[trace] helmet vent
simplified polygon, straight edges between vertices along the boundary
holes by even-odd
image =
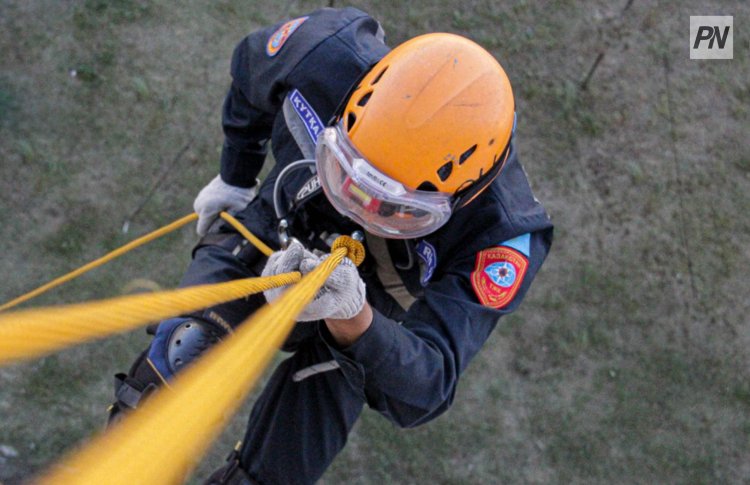
[[[437,174],[441,181],[443,181],[443,182],[447,180],[451,174],[453,166],[453,163],[449,161],[437,170]]]
[[[358,106],[363,107],[366,105],[370,98],[373,92],[371,91],[361,97],[359,101],[357,103]]]
[[[353,112],[349,112],[347,116],[347,131],[351,131],[351,130],[353,126],[356,121],[356,116]]]
[[[477,145],[475,144],[467,150],[460,156],[458,164],[461,165],[474,153],[477,148]]]
[[[379,82],[379,81],[387,70],[388,68],[388,66],[386,66],[372,81],[370,84],[371,86],[374,85]]]
[[[432,192],[436,192],[438,191],[436,186],[432,183],[428,181],[423,181],[417,188],[417,190],[422,191]]]

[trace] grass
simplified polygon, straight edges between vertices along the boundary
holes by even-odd
[[[519,117],[518,149],[538,198],[549,208],[557,227],[554,248],[518,313],[504,319],[461,381],[453,409],[432,423],[412,430],[398,430],[367,409],[344,450],[322,481],[329,483],[745,483],[750,475],[750,385],[748,381],[748,246],[750,242],[750,168],[748,138],[748,33],[737,27],[733,62],[689,61],[685,49],[688,15],[727,7],[719,2],[637,2],[622,16],[622,5],[610,2],[389,1],[351,3],[378,16],[392,45],[418,34],[434,30],[460,32],[484,44],[506,67],[515,89]],[[190,211],[193,195],[216,174],[221,141],[219,118],[233,46],[251,29],[304,13],[329,2],[184,1],[178,9],[163,0],[11,1],[0,4],[0,234],[2,242],[0,301],[11,298]],[[0,370],[0,444],[17,449],[19,457],[0,457],[0,483],[13,485],[35,475],[102,426],[111,396],[111,374],[125,369],[149,338],[135,332]],[[188,262],[195,236],[188,227],[34,301],[35,306],[119,295],[131,280],[145,278],[166,289],[175,286]],[[242,435],[252,396],[199,466],[190,483],[200,483]],[[577,87],[601,51],[606,53],[584,92]],[[737,20],[748,17],[747,4],[732,6]],[[150,186],[166,171],[165,179],[148,200]],[[122,234],[123,221],[130,220],[129,233]]]

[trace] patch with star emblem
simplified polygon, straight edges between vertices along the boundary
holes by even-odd
[[[522,282],[528,266],[528,259],[520,252],[509,247],[497,246],[480,251],[477,255],[475,268],[471,275],[472,286],[480,302],[485,306],[498,309],[502,308],[512,301]]]

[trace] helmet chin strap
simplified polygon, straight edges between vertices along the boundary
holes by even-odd
[[[325,126],[334,126],[341,118],[345,110],[347,103],[355,91],[361,87],[360,85],[362,81],[377,63],[378,62],[372,62],[368,68],[363,71],[355,81],[351,84],[346,93],[341,99],[328,122]]]
[[[502,155],[502,160],[495,163],[489,171],[467,187],[458,191],[454,197],[453,210],[457,210],[466,206],[483,191],[499,176],[513,149],[512,137]]]

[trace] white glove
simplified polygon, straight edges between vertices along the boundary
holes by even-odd
[[[300,266],[304,257],[316,258],[313,254],[304,249],[303,245],[298,241],[293,239],[291,243],[287,249],[274,252],[269,258],[262,272],[263,277],[292,272],[295,271],[300,271]],[[264,295],[267,301],[271,302],[279,298],[288,286],[274,288],[264,291]]]
[[[365,298],[365,286],[353,262],[348,258],[344,258],[328,278],[314,299],[302,312],[296,319],[303,322],[320,320],[326,318],[341,319],[348,319],[357,315],[364,308]],[[308,274],[328,256],[319,257],[304,249],[301,243],[294,240],[287,250],[272,254],[261,275],[268,276],[293,271],[299,271],[304,275]],[[283,293],[284,287],[264,291],[265,298],[270,302],[278,298]]]
[[[237,211],[245,208],[249,202],[253,200],[257,193],[257,186],[250,188],[245,188],[233,186],[226,183],[222,180],[219,174],[213,180],[200,191],[194,202],[193,207],[199,217],[196,230],[199,235],[204,236],[213,222],[222,211],[232,210]]]

